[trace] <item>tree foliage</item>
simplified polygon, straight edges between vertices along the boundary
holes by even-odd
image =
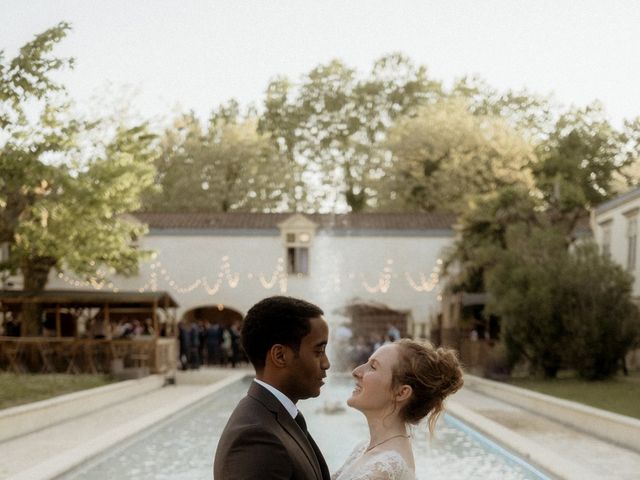
[[[10,259],[0,268],[14,271],[19,268],[24,280],[24,290],[39,291],[45,288],[51,269],[71,271],[97,283],[109,270],[126,275],[136,273],[139,260],[147,254],[136,247],[134,240],[145,232],[145,226],[128,220],[125,214],[139,208],[139,194],[153,182],[154,137],[145,124],[129,126],[97,120],[87,121],[80,119],[65,100],[64,87],[52,80],[53,72],[72,63],[49,55],[55,45],[69,32],[69,24],[63,23],[41,34],[21,49],[17,58],[0,64],[1,117],[4,126],[0,140],[0,241],[10,245]],[[40,329],[37,309],[32,304],[23,310],[24,334],[38,334]],[[26,109],[34,109],[39,112],[32,121]]]
[[[630,300],[632,277],[620,267],[598,253],[597,247],[591,242],[581,243],[569,252],[566,248],[564,236],[552,229],[530,228],[521,225],[507,230],[507,247],[497,255],[495,265],[488,276],[487,284],[490,295],[489,312],[500,316],[502,336],[512,364],[525,357],[533,370],[543,372],[546,377],[554,377],[560,368],[575,368],[582,377],[589,379],[607,378],[616,372],[621,360],[632,345],[640,330],[637,307]]]
[[[459,217],[457,227],[457,238],[445,254],[444,268],[447,274],[447,288],[451,291],[486,292],[485,276],[496,264],[497,259],[507,247],[507,231],[517,226],[528,227],[542,227],[545,223],[544,215],[540,211],[540,200],[522,185],[515,185],[474,197],[468,207]]]
[[[475,197],[461,214],[459,222],[459,236],[450,250],[445,264],[449,273],[448,288],[454,291],[487,292],[492,300],[487,313],[501,316],[503,341],[512,361],[524,358],[536,369],[554,377],[560,367],[574,368],[586,379],[604,378],[616,372],[621,359],[638,335],[636,310],[631,303],[630,278],[624,271],[599,257],[593,246],[581,245],[579,221],[587,218],[591,208],[611,198],[634,181],[633,166],[638,164],[637,130],[632,122],[627,123],[624,130],[616,130],[606,119],[600,106],[596,104],[583,109],[572,109],[559,114],[552,126],[542,123],[530,137],[534,148],[533,160],[526,166],[534,180],[534,188],[526,188],[524,183],[499,188],[493,192]]]
[[[369,76],[360,79],[356,71],[337,60],[316,67],[303,77],[299,85],[295,85],[285,78],[277,78],[268,85],[264,104],[265,110],[260,123],[261,130],[269,133],[279,149],[305,169],[307,177],[301,178],[316,187],[317,195],[308,195],[314,191],[297,190],[295,200],[300,204],[318,207],[328,202],[334,205],[344,201],[352,211],[362,211],[374,205],[378,195],[378,187],[383,176],[386,156],[378,147],[388,128],[396,118],[412,111],[416,107],[433,101],[441,95],[441,84],[428,78],[425,66],[415,67],[408,58],[398,54],[391,54],[375,62]]]
[[[25,115],[25,106],[29,100],[49,100],[53,94],[64,89],[62,85],[57,82],[51,77],[51,73],[61,69],[73,66],[73,60],[50,56],[56,44],[66,37],[71,27],[66,21],[60,23],[38,35],[20,49],[18,56],[7,63],[4,58],[4,51],[0,51],[0,126],[4,129],[11,128],[15,125],[22,126],[26,120]]]
[[[553,224],[564,230],[566,235],[570,235],[578,220],[586,215],[590,209],[607,200],[617,193],[615,178],[624,174],[629,165],[639,161],[638,151],[629,150],[629,138],[625,132],[617,130],[607,121],[601,106],[596,103],[583,109],[573,109],[561,115],[549,136],[537,145],[538,162],[533,166],[537,185],[543,193],[549,216]]]
[[[154,172],[152,162],[155,153],[152,143],[153,137],[144,125],[131,128],[119,128],[115,136],[100,153],[96,152],[83,168],[73,169],[58,164],[58,181],[54,189],[38,201],[23,215],[15,234],[12,255],[24,272],[30,266],[50,259],[53,267],[70,270],[85,277],[98,276],[99,267],[106,265],[125,275],[135,274],[141,253],[135,245],[135,240],[146,232],[145,226],[132,221],[125,215],[140,208],[140,193],[151,185]],[[37,281],[32,287],[39,289]],[[25,277],[25,289],[29,281]]]
[[[44,155],[64,151],[70,147],[78,129],[77,123],[64,117],[66,107],[56,99],[56,93],[64,89],[51,78],[53,72],[72,65],[71,60],[63,60],[49,55],[56,43],[66,36],[71,26],[63,22],[39,35],[21,48],[18,56],[9,61],[5,61],[4,52],[0,51],[0,145],[0,230],[0,242],[11,242],[21,215],[40,198],[49,192],[57,174],[56,170],[40,159]],[[29,104],[39,117],[38,125],[34,126],[28,121],[27,111]]]
[[[615,374],[628,351],[635,346],[640,338],[640,320],[637,306],[631,301],[633,280],[633,276],[609,258],[600,254],[595,243],[579,245],[571,256],[571,271],[573,275],[567,281],[566,288],[573,293],[572,301],[564,311],[564,319],[574,337],[567,351],[570,364],[585,378],[594,380],[608,377]]]
[[[390,129],[387,145],[393,155],[385,182],[389,187],[389,207],[403,210],[464,212],[473,197],[516,185],[529,189],[534,189],[533,175],[530,168],[535,159],[533,148],[523,136],[498,117],[471,113],[468,102],[461,99],[447,99],[419,109],[415,115],[399,119]]]
[[[535,143],[548,137],[553,130],[559,114],[559,107],[551,96],[541,96],[525,90],[515,91],[511,90],[501,91],[490,85],[480,77],[474,76],[465,76],[455,82],[448,93],[448,97],[454,99],[461,99],[467,104],[469,113],[483,117],[487,116],[501,118],[511,126],[521,132],[527,140]]]
[[[185,114],[176,119],[171,127],[166,130],[161,140],[161,154],[157,161],[158,174],[156,180],[159,189],[145,199],[145,210],[199,211],[267,211],[286,208],[292,193],[296,176],[295,165],[290,163],[285,155],[281,154],[266,135],[257,132],[257,119],[253,116],[241,117],[234,102],[213,111],[206,129],[202,128],[199,120],[192,114]]]
[[[460,215],[461,233],[449,253],[448,266],[458,264],[458,270],[451,276],[449,288],[453,290],[485,291],[483,274],[489,266],[485,261],[487,255],[483,253],[490,244],[495,249],[506,249],[502,219],[509,218],[533,225],[545,225],[558,231],[565,240],[565,249],[569,248],[579,233],[579,220],[588,218],[590,210],[602,202],[611,198],[634,181],[629,167],[639,164],[640,154],[634,134],[634,124],[630,121],[623,131],[612,128],[598,104],[584,109],[572,109],[561,114],[545,137],[538,137],[532,145],[533,152],[530,163],[520,163],[522,178],[533,179],[531,187],[521,180],[509,185],[497,186],[493,193],[484,193],[469,202]],[[521,192],[517,199],[512,197],[515,191]],[[520,209],[520,213],[514,217],[514,208]]]

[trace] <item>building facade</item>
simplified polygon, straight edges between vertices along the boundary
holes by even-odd
[[[635,277],[632,294],[636,302],[640,305],[640,284],[638,280],[640,272],[640,262],[638,258],[638,224],[640,212],[640,187],[631,190],[599,206],[592,212],[591,221],[591,226],[595,239],[603,253],[622,266]]]
[[[454,241],[453,216],[440,214],[352,214],[216,213],[141,213],[134,216],[136,220],[149,225],[149,233],[139,241],[139,247],[153,252],[152,258],[142,264],[138,276],[131,278],[113,277],[104,282],[80,280],[67,273],[53,275],[47,288],[92,288],[113,291],[169,291],[179,305],[178,318],[202,311],[236,312],[241,317],[256,301],[271,295],[287,295],[303,298],[321,306],[328,320],[335,325],[347,322],[349,314],[356,305],[378,306],[381,312],[400,312],[401,327],[405,333],[428,338],[431,319],[438,313],[441,290],[440,274],[443,251]]]

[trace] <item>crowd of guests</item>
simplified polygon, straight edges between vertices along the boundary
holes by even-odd
[[[395,342],[401,338],[401,334],[398,328],[392,324],[388,324],[386,329],[371,333],[367,336],[361,335],[354,336],[352,330],[346,325],[339,326],[336,330],[334,340],[336,347],[335,364],[332,368],[342,371],[350,371],[357,366],[366,363],[371,355],[380,347],[386,344]]]
[[[100,314],[86,320],[83,327],[80,327],[80,333],[76,332],[76,325],[83,322],[82,318],[79,320],[69,312],[61,312],[60,317],[60,336],[65,337],[76,337],[94,339],[105,339],[112,340],[154,336],[156,334],[152,318],[121,316],[113,318],[108,321]],[[4,319],[0,320],[0,336],[12,336],[17,337],[21,336],[20,320],[10,313],[5,313]],[[55,314],[48,312],[42,318],[42,337],[57,337],[58,333]],[[171,336],[173,332],[170,322],[159,322],[157,332],[160,337]]]
[[[88,323],[85,337],[96,339],[132,339],[140,337],[155,336],[155,331],[152,319],[148,318],[141,319],[139,318],[130,318],[124,317],[118,320],[114,319],[107,323],[102,317],[95,317]],[[166,323],[161,323],[160,326],[159,336],[167,336]]]
[[[217,366],[228,366],[235,368],[237,364],[247,362],[240,345],[240,321],[227,326],[208,321],[197,321],[187,322],[183,320],[178,325],[178,330],[180,362],[182,370],[199,368],[204,365]]]

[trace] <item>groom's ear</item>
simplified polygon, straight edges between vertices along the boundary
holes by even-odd
[[[287,366],[287,350],[285,346],[281,344],[275,344],[269,349],[268,355],[273,365],[279,368],[283,368]]]

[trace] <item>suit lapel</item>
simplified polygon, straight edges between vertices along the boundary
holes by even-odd
[[[248,391],[248,395],[263,404],[269,410],[273,413],[277,421],[284,430],[294,439],[306,456],[314,471],[318,480],[323,478],[318,459],[307,437],[277,398],[266,389],[253,381]]]
[[[321,476],[323,480],[330,480],[330,473],[327,465],[324,458],[315,441],[311,435],[309,434],[307,438],[312,446],[313,451],[315,452],[315,456],[319,464],[321,472]]]

